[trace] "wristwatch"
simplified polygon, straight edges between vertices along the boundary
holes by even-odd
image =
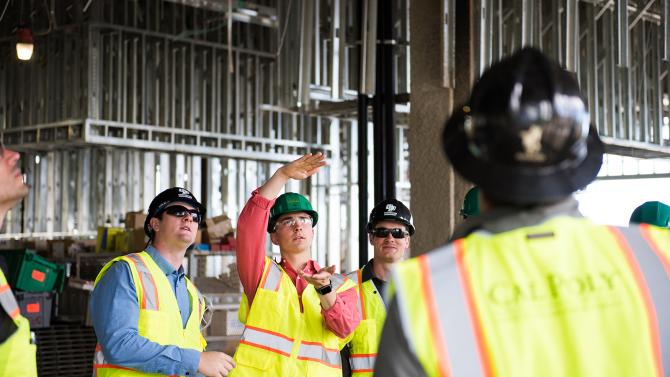
[[[317,292],[321,295],[325,295],[331,292],[332,290],[332,282],[327,283],[329,284],[316,288],[315,288]]]

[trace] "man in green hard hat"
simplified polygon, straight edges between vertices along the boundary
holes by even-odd
[[[238,270],[245,294],[239,310],[240,320],[246,325],[235,355],[236,366],[230,376],[329,376],[338,377],[342,375],[340,352],[360,322],[361,315],[357,307],[358,298],[355,283],[335,272],[335,265],[323,268],[311,258],[311,245],[319,218],[308,199],[297,193],[289,192],[276,197],[290,179],[303,180],[315,174],[325,163],[323,154],[308,154],[279,168],[270,179],[254,192],[242,211],[238,221],[237,256]],[[265,255],[266,230],[270,235],[271,242],[279,247],[282,260],[276,261]]]
[[[654,225],[667,228],[670,222],[670,206],[658,201],[648,201],[637,207],[631,215],[630,222],[638,224],[642,223]]]

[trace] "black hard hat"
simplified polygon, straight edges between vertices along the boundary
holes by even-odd
[[[447,123],[443,135],[446,154],[457,172],[481,188],[492,199],[513,204],[536,204],[557,201],[584,187],[594,180],[601,166],[604,147],[594,127],[589,125],[589,114],[575,77],[550,60],[540,51],[534,48],[525,48],[491,66],[474,86],[469,104],[457,108]]]
[[[206,214],[206,208],[199,202],[197,200],[189,190],[178,187],[172,187],[162,192],[155,197],[150,204],[144,226],[145,233],[150,239],[153,235],[153,231],[149,225],[151,218],[159,216],[168,205],[177,202],[182,202],[191,205],[201,213],[201,219],[204,219]]]
[[[366,228],[367,232],[370,233],[377,222],[385,220],[397,221],[405,225],[410,235],[414,235],[415,229],[411,222],[411,213],[407,207],[401,202],[395,199],[386,199],[376,204],[370,215]]]

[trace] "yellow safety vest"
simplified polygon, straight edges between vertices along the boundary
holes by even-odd
[[[379,340],[386,316],[386,307],[379,292],[372,279],[362,282],[362,268],[345,275],[350,279],[357,282],[359,299],[358,308],[362,315],[362,319],[354,334],[350,344],[350,363],[353,376],[372,376],[373,369],[379,345]]]
[[[138,334],[151,341],[163,345],[171,345],[201,351],[205,349],[206,343],[200,331],[200,324],[202,319],[204,307],[204,299],[187,277],[186,282],[191,301],[192,310],[184,329],[182,319],[176,298],[168,280],[164,273],[147,252],[143,251],[115,258],[102,268],[96,279],[96,285],[111,266],[118,261],[126,262],[130,267],[137,294],[140,309],[138,323]],[[102,347],[98,343],[94,358],[94,372],[96,377],[111,377],[116,376],[123,377],[155,376],[159,374],[147,373],[126,367],[109,363],[105,358]],[[118,311],[124,308],[113,308]]]
[[[670,232],[649,226],[620,228],[597,225],[585,219],[561,216],[549,220],[542,224],[497,234],[477,232],[433,252],[400,264],[393,275],[390,293],[396,296],[403,331],[427,376],[512,376],[519,377],[590,376],[664,376],[670,369]]]
[[[0,269],[0,309],[9,315],[17,326],[17,330],[4,342],[0,346],[0,377],[11,377],[15,376],[28,377],[37,377],[36,356],[36,347],[31,341],[29,322],[26,318],[20,315],[20,309],[16,300],[12,292],[2,271]]]
[[[296,288],[288,275],[277,263],[266,257],[262,277],[250,308],[245,295],[240,306],[240,320],[246,325],[234,357],[236,365],[229,376],[301,376],[338,377],[342,376],[340,351],[350,338],[342,339],[327,328],[321,310],[319,295],[311,284],[302,292],[302,311]],[[338,293],[356,287],[352,281],[341,275],[335,274],[331,279],[333,289]]]

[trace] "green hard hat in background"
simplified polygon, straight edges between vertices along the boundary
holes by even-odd
[[[270,210],[270,215],[267,230],[270,233],[274,232],[275,223],[279,217],[287,213],[302,212],[308,213],[312,219],[312,226],[316,226],[318,219],[318,213],[313,209],[311,204],[307,198],[297,193],[289,192],[281,195],[277,198],[274,205]]]
[[[630,219],[630,223],[643,223],[650,224],[662,227],[668,227],[670,220],[670,206],[658,201],[648,201],[637,207],[633,212]]]
[[[480,212],[479,201],[479,189],[476,185],[468,191],[465,196],[462,209],[460,211],[461,216],[465,219],[469,217],[478,216]]]

